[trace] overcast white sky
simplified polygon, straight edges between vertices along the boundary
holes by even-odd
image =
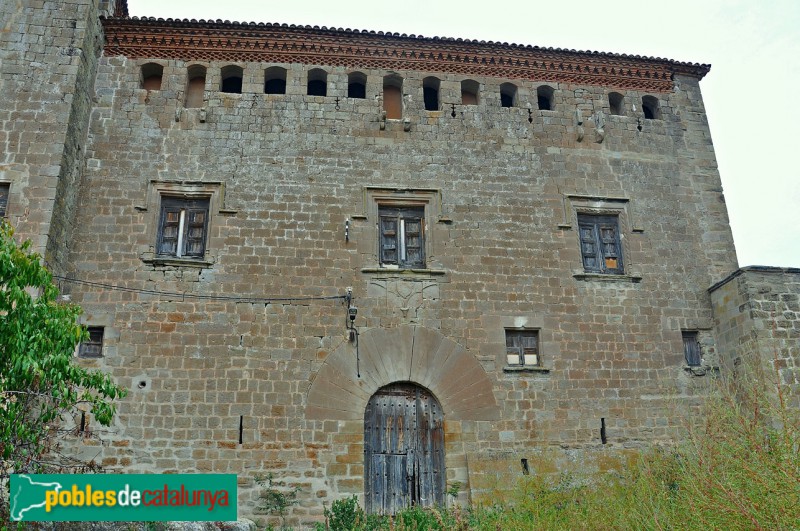
[[[795,131],[799,112],[795,106],[800,86],[800,0],[675,0],[655,2],[651,0],[618,0],[607,2],[580,0],[510,0],[484,3],[462,0],[408,0],[397,2],[382,0],[275,1],[263,0],[128,0],[130,16],[145,16],[299,24],[476,39],[572,49],[624,53],[711,64],[712,68],[701,84],[732,225],[740,265],[800,266],[800,176],[795,159],[800,155],[800,138]]]

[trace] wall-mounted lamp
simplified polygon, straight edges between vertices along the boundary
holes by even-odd
[[[348,338],[350,342],[355,344],[356,350],[356,363],[357,377],[360,378],[360,355],[359,350],[358,331],[355,327],[354,324],[358,311],[357,307],[351,305],[352,297],[351,292],[348,292],[348,308],[347,312],[348,320]]]
[[[349,242],[349,230],[350,222],[349,218],[346,218],[345,225],[345,241],[348,242]]]

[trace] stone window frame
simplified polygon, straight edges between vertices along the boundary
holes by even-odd
[[[656,96],[650,95],[643,95],[641,101],[642,111],[642,115],[645,120],[662,120],[661,102]]]
[[[314,97],[327,97],[329,92],[328,71],[320,67],[312,67],[306,71],[306,95]],[[315,93],[321,89],[322,94],[317,94]]]
[[[536,87],[536,95],[537,109],[540,111],[551,112],[555,112],[555,103],[556,88],[547,84],[543,84]]]
[[[79,317],[79,324],[90,329],[94,328],[102,330],[102,338],[101,355],[88,357],[81,355],[81,349],[82,343],[76,345],[73,356],[80,359],[83,364],[104,364],[107,359],[116,356],[119,335],[119,331],[114,325],[114,317],[113,313],[104,311],[102,309],[90,306],[84,306],[85,313]]]
[[[437,266],[437,244],[434,224],[448,224],[452,221],[442,215],[442,193],[440,189],[420,189],[381,187],[364,187],[362,210],[359,214],[351,216],[354,221],[364,221],[374,229],[372,236],[369,240],[369,264],[360,270],[365,273],[376,273],[441,275],[447,272]],[[380,257],[380,241],[379,210],[381,206],[399,208],[420,207],[424,208],[424,246],[425,267],[419,268],[403,268],[389,264],[381,264]]]
[[[422,93],[423,109],[428,112],[436,112],[440,111],[442,106],[441,99],[441,80],[439,77],[431,75],[422,79]]]
[[[625,96],[621,92],[611,91],[607,96],[609,107],[609,114],[613,116],[626,116],[625,101]]]
[[[461,105],[478,106],[481,102],[481,83],[472,79],[465,79],[460,82],[461,92]],[[468,95],[468,100],[474,97],[475,103],[469,103],[465,102],[465,94]]]
[[[245,68],[238,63],[227,63],[219,68],[219,84],[217,88],[217,93],[228,95],[242,95],[244,91]],[[235,81],[231,82],[231,80],[238,80],[238,85]]]
[[[685,372],[694,377],[701,377],[709,374],[718,374],[720,362],[717,350],[713,328],[708,322],[696,321],[691,320],[683,323],[678,327],[681,335],[681,366]],[[694,334],[700,352],[700,361],[699,365],[690,365],[687,363],[684,338],[686,334]]]
[[[553,330],[557,329],[557,324],[548,321],[547,317],[543,314],[526,312],[510,315],[486,315],[481,318],[482,328],[487,331],[486,343],[480,348],[479,360],[486,362],[492,362],[500,373],[547,377],[554,368],[555,363],[560,357],[560,343],[555,340]],[[538,347],[539,365],[512,366],[507,363],[507,352],[506,339],[508,331],[517,332],[529,331],[538,334]]]
[[[140,259],[146,264],[158,266],[176,266],[206,268],[211,267],[216,261],[218,249],[214,245],[214,235],[218,230],[220,215],[232,215],[237,211],[224,208],[225,192],[225,183],[221,181],[172,181],[150,180],[145,205],[135,207],[138,211],[147,213],[147,245],[141,250]],[[162,202],[165,198],[172,198],[192,200],[208,200],[208,216],[205,236],[204,255],[200,257],[184,257],[164,256],[157,254],[157,246],[161,224]]]
[[[639,283],[643,278],[636,270],[629,244],[627,239],[634,234],[643,233],[644,229],[636,223],[636,218],[630,199],[623,197],[617,197],[571,194],[565,194],[563,199],[564,217],[563,221],[558,224],[558,228],[564,230],[571,230],[579,227],[578,222],[579,215],[613,216],[617,217],[621,253],[625,268],[622,274],[585,271],[580,246],[580,233],[576,239],[577,263],[572,267],[573,277],[578,280],[589,280]]]
[[[501,109],[502,108],[510,108],[519,107],[519,96],[520,90],[517,84],[510,82],[504,82],[499,85],[498,95],[499,95]]]
[[[271,95],[287,95],[287,89],[288,69],[284,66],[278,64],[276,65],[272,65],[264,69],[264,94]]]
[[[164,65],[158,62],[149,61],[140,65],[140,88],[144,90],[153,91],[158,91],[163,88],[164,74]],[[156,79],[158,80],[157,87],[153,86]]]
[[[368,77],[363,71],[353,71],[348,73],[347,92],[347,97],[353,99],[366,99],[367,85]]]
[[[186,66],[186,79],[184,97],[184,107],[188,109],[200,109],[206,106],[206,95],[208,75],[208,66],[198,63],[193,63]],[[203,80],[200,82],[195,82],[195,80]]]
[[[382,99],[381,97],[382,113],[386,120],[393,120],[397,121],[402,120],[406,113],[405,104],[404,89],[405,79],[397,73],[391,72],[383,76],[382,81]]]

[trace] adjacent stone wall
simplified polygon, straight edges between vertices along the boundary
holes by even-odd
[[[0,4],[0,20],[5,21],[0,37],[0,92],[5,103],[0,111],[0,145],[4,146],[0,159],[0,181],[11,183],[8,216],[20,234],[33,240],[37,251],[43,254],[55,272],[64,272],[74,222],[93,92],[94,77],[102,43],[102,30],[98,17],[100,13],[97,0],[43,1],[13,0]]]
[[[726,364],[730,373],[734,373],[738,366],[761,368],[771,385],[778,383],[782,386],[790,407],[800,407],[800,269],[752,266],[741,269],[711,288],[711,293],[715,317],[718,349],[726,354]]]

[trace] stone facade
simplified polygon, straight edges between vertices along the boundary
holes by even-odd
[[[648,58],[328,29],[126,18],[125,2],[27,0],[3,4],[1,88],[12,107],[0,110],[0,140],[4,146],[0,181],[12,183],[8,215],[22,237],[31,237],[63,280],[62,290],[85,309],[84,323],[104,330],[103,358],[79,362],[105,370],[130,389],[112,431],[76,445],[111,470],[134,472],[214,472],[239,474],[241,513],[252,514],[255,502],[254,476],[270,472],[301,488],[301,504],[291,512],[295,524],[320,519],[323,503],[364,490],[364,407],[377,390],[396,382],[412,382],[430,391],[442,406],[446,481],[462,483],[461,500],[476,499],[522,474],[523,459],[534,473],[554,471],[576,460],[601,470],[627,449],[672,439],[681,423],[676,408],[698,404],[698,371],[686,371],[682,331],[697,331],[709,368],[740,339],[730,330],[717,338],[713,299],[749,275],[709,293],[708,288],[738,268],[699,84],[709,67]],[[422,213],[424,265],[412,268],[386,264],[382,259],[381,208],[414,208]],[[200,202],[208,215],[201,256],[164,256],[160,249],[167,200]],[[613,218],[618,233],[619,273],[588,271],[582,254],[581,219]],[[538,364],[508,365],[507,335],[521,331],[538,336]],[[383,105],[385,79],[401,80],[402,117],[388,120]],[[265,94],[265,72],[276,65],[286,70],[285,94]],[[186,107],[192,71],[206,69],[201,106]],[[221,92],[226,66],[241,67],[241,93]],[[347,97],[353,71],[365,76],[365,98]],[[438,88],[437,110],[425,110],[425,89],[435,77]],[[308,81],[319,76],[323,70],[326,96],[307,96]],[[461,98],[465,79],[479,87],[474,105]],[[143,88],[148,69],[162,70],[157,90]],[[510,84],[517,88],[509,107],[500,95]],[[346,303],[358,308],[351,333]],[[609,104],[610,92],[623,98],[621,107]]]

